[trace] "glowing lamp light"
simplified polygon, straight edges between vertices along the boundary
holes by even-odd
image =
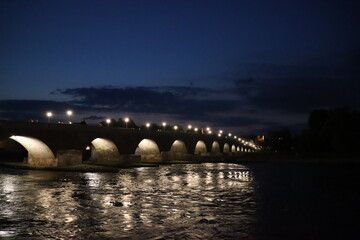
[[[198,130],[198,128],[194,128],[194,131],[197,132]]]
[[[124,120],[126,125],[126,127],[127,129],[127,125],[130,120],[127,116]]]
[[[68,110],[66,113],[68,117],[68,121],[70,125],[71,123],[71,117],[73,113],[71,110]]]
[[[150,127],[150,123],[146,123],[146,127],[149,128]]]
[[[48,121],[50,124],[50,119],[53,115],[52,112],[47,112],[46,115],[48,117]]]
[[[106,119],[106,122],[109,128],[109,126],[110,122],[111,124],[111,119],[107,118],[109,119]]]
[[[210,134],[212,134],[212,131],[210,130],[207,132]]]
[[[174,127],[174,130],[177,130],[178,128],[178,126],[176,124]]]
[[[210,127],[208,127],[207,126],[206,131],[210,131]]]
[[[221,133],[220,134],[219,132],[218,137],[221,137]]]
[[[192,125],[188,125],[188,129],[192,129]]]
[[[219,130],[219,133],[222,134],[224,132],[221,130]]]
[[[232,136],[232,134],[230,133],[228,133],[228,136]]]

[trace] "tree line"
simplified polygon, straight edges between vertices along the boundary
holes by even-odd
[[[307,128],[298,135],[293,134],[289,129],[285,129],[268,132],[263,143],[263,149],[270,151],[279,152],[310,153],[323,153],[352,155],[357,154],[360,149],[360,111],[344,107],[343,108],[327,109],[320,109],[312,111],[308,117]]]

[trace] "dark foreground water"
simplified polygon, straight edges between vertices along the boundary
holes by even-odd
[[[157,168],[142,168],[121,170],[117,173],[75,173],[17,170],[0,168],[0,239],[198,239],[359,239],[360,185],[359,167],[348,165],[274,164],[251,164],[243,165],[219,163],[207,163],[195,165],[170,165]]]

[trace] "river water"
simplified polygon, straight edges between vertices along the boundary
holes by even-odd
[[[19,170],[0,168],[0,239],[6,239],[234,239],[359,239],[360,187],[359,167],[350,165],[280,164],[253,163],[249,164],[205,163],[195,164],[164,165],[157,168],[122,169],[117,173],[85,173]]]

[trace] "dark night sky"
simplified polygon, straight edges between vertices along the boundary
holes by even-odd
[[[58,1],[0,0],[0,118],[22,120],[33,119],[46,120],[45,111],[52,110],[57,120],[66,119],[65,110],[71,107],[75,112],[74,120],[79,121],[83,118],[95,123],[109,117],[116,118],[130,116],[140,125],[147,121],[177,123],[210,126],[239,134],[260,133],[268,129],[287,127],[298,129],[305,125],[310,111],[317,108],[329,108],[346,105],[358,109],[360,105],[360,5],[359,1],[274,1],[256,1],[252,0],[234,1],[109,1]]]

